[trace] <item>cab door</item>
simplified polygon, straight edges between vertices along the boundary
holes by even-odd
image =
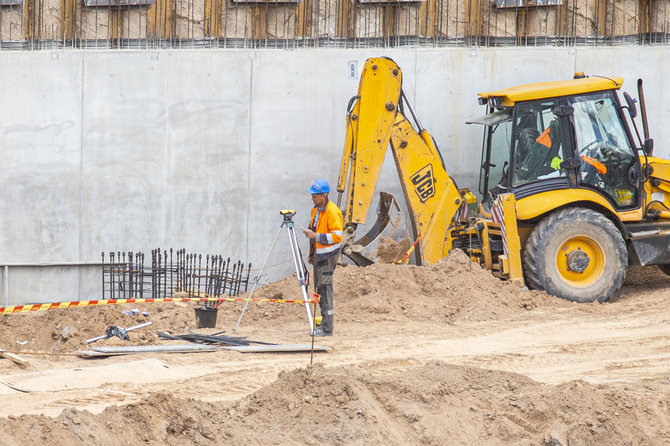
[[[575,156],[581,161],[578,176],[579,187],[596,190],[607,198],[616,209],[624,210],[638,207],[640,200],[640,179],[641,167],[629,134],[624,124],[616,94],[612,90],[584,95],[570,97],[569,102],[573,109],[572,120],[575,138]]]

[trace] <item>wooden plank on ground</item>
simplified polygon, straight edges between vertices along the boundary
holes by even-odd
[[[246,353],[277,352],[303,352],[312,350],[312,344],[276,344],[274,345],[257,345],[237,346],[223,347],[223,349],[236,351]],[[313,351],[326,351],[330,349],[330,347],[315,345],[313,347]]]
[[[0,357],[3,357],[9,359],[17,364],[23,368],[27,367],[28,363],[28,361],[15,354],[7,352],[1,349],[0,350]]]

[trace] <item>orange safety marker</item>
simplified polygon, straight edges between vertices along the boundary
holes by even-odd
[[[303,303],[316,304],[319,302],[320,298],[319,294],[313,294],[312,299],[307,301],[301,300],[274,299],[260,298],[219,298],[215,297],[191,298],[167,298],[155,299],[151,298],[143,299],[139,298],[127,299],[107,299],[84,301],[75,301],[25,305],[20,305],[4,307],[0,307],[0,314],[6,314],[49,310],[56,309],[80,307],[117,304],[140,303],[179,302],[210,302],[214,301],[219,302],[238,302],[242,301],[247,302],[294,303],[305,304]]]
[[[421,237],[421,233],[419,233],[417,238],[411,247],[404,254],[400,259],[397,259],[391,263],[395,264],[405,264],[409,262],[410,257],[412,253],[415,249]]]

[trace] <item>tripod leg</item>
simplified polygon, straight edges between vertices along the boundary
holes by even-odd
[[[256,287],[260,280],[263,271],[267,263],[273,249],[276,243],[283,228],[284,224],[282,224],[275,238],[256,278],[253,285],[249,295],[249,299],[253,298],[252,297]],[[243,309],[233,330],[235,334],[250,301],[247,301],[245,304]]]
[[[299,283],[303,294],[303,298],[310,329],[310,335],[313,335],[314,326],[311,309],[309,305],[309,299],[307,290],[306,275],[303,265],[299,258],[300,257],[298,245],[293,225],[289,225],[288,230],[289,236],[294,263],[296,270]]]

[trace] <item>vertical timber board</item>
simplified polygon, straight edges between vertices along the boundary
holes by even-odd
[[[252,11],[252,39],[265,39],[267,36],[267,3],[262,4],[254,4]]]
[[[337,13],[337,36],[345,38],[354,37],[353,31],[354,27],[355,0],[338,0]]]
[[[121,30],[121,12],[120,8],[115,8],[110,10],[110,17],[111,19],[110,24],[109,39],[116,40],[120,39],[122,33]]]
[[[650,4],[649,0],[638,0],[638,34],[645,35],[650,32]]]
[[[221,24],[222,0],[206,0],[210,5],[210,9],[205,12],[208,14],[207,20],[206,37],[214,37],[218,38],[221,37]]]
[[[24,15],[23,13],[24,21],[23,25],[24,27],[24,37],[26,41],[30,41],[34,36],[34,23],[35,9],[34,0],[24,0]]]
[[[312,0],[303,0],[298,4],[296,31],[296,36],[309,37],[311,33],[311,18]]]
[[[435,26],[436,4],[436,0],[428,0],[421,3],[419,7],[419,24],[420,22],[419,31],[420,35],[428,37],[435,35]]]
[[[594,12],[596,16],[595,19],[595,23],[597,24],[596,35],[599,36],[606,36],[606,32],[607,8],[607,0],[595,0],[595,8]]]
[[[221,33],[221,24],[222,0],[205,0],[204,11],[205,19],[204,33],[206,37],[220,37]]]
[[[527,30],[528,11],[525,9],[517,9],[516,26],[516,36],[518,44],[523,45],[524,43],[523,38],[527,37],[528,29]]]
[[[561,4],[557,6],[556,15],[557,13],[556,20],[556,30],[555,32],[557,36],[566,36],[567,32],[566,28],[567,26],[567,22],[568,0],[563,0]]]
[[[148,34],[153,37],[169,38],[173,37],[172,33],[174,16],[174,0],[156,0],[154,4],[148,9],[147,16],[147,22]]]
[[[469,31],[465,33],[465,37],[477,37],[481,36],[482,29],[483,23],[483,17],[482,13],[484,0],[466,0],[466,9],[468,16]]]
[[[204,18],[203,16],[204,24],[204,34],[206,37],[211,36],[212,26],[212,0],[204,0]]]
[[[383,37],[387,38],[388,37],[392,37],[394,34],[394,30],[395,22],[394,20],[396,12],[396,6],[390,5],[385,5],[383,8]]]
[[[72,39],[74,34],[75,14],[75,9],[76,5],[75,0],[62,0],[61,5],[62,6],[61,13],[61,38],[67,40]]]

